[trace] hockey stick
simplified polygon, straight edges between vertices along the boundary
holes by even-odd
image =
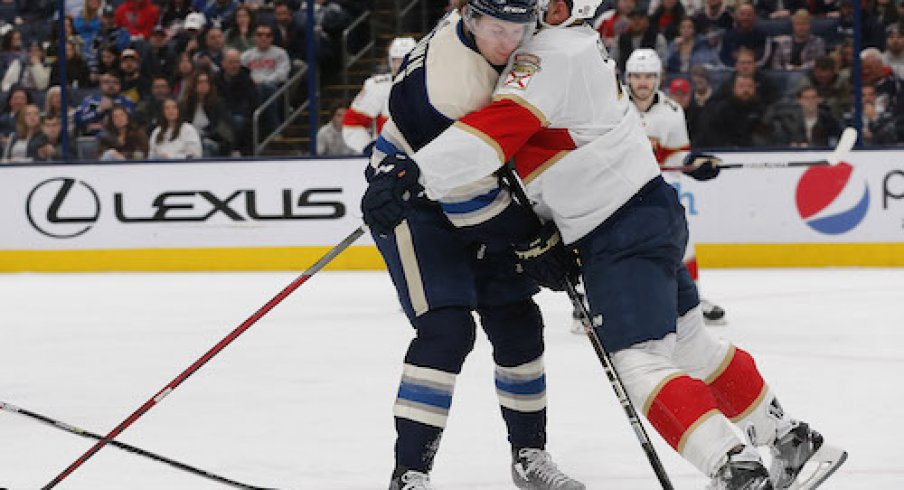
[[[43,487],[42,490],[47,490],[54,487],[148,411],[177,388],[180,384],[197,371],[207,362],[243,333],[311,277],[322,269],[337,256],[364,234],[366,227],[361,225],[330,250],[314,264],[306,270],[215,345],[134,412],[124,420],[81,456]]]
[[[756,162],[722,163],[718,164],[719,169],[758,168],[756,169],[775,168],[802,167],[825,166],[834,166],[846,159],[853,147],[856,143],[858,135],[856,129],[849,127],[842,132],[838,143],[833,151],[827,158],[818,160],[789,161],[781,162]],[[681,172],[693,170],[695,167],[691,165],[671,167],[663,167],[661,171],[676,171]]]
[[[566,291],[573,305],[574,309],[580,313],[585,332],[621,405],[638,440],[644,451],[663,490],[673,490],[674,488],[656,451],[650,440],[624,385],[611,359],[592,323],[591,316],[584,304],[574,284],[570,279],[566,278]],[[504,165],[501,171],[503,175],[510,183],[510,188],[516,199],[529,209],[532,207],[519,177],[514,173],[509,165]],[[541,219],[535,215],[538,221]]]
[[[275,490],[267,487],[260,487],[236,481],[216,474],[172,459],[141,448],[117,441],[112,439],[109,444],[131,453],[165,463],[182,470],[238,488],[258,490]],[[87,438],[98,440],[102,439],[101,435],[83,429],[35,412],[17,406],[0,400],[0,409],[27,417],[58,429]]]
[[[585,331],[617,397],[656,475],[663,490],[673,490],[673,486],[657,453],[649,438],[633,404],[630,399],[625,388],[608,352],[603,345],[592,323],[591,316],[577,291],[575,286],[570,279],[566,279],[566,290],[575,310],[579,312]]]

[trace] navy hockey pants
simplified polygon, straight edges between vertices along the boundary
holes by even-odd
[[[684,209],[678,200],[676,191],[659,176],[653,179],[615,213],[595,229],[574,244],[581,257],[583,278],[592,314],[603,344],[613,353],[644,341],[660,339],[676,331],[676,319],[700,303],[697,289],[682,261],[688,237],[688,232]]]

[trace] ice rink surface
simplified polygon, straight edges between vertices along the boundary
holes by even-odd
[[[128,429],[117,439],[246,483],[289,489],[386,489],[392,464],[393,433],[391,411],[405,347],[412,333],[398,307],[387,274],[378,272],[323,272],[314,277]],[[293,279],[292,273],[136,274],[0,275],[0,400],[105,435]],[[904,489],[904,423],[904,269],[703,270],[703,294],[726,308],[730,324],[712,329],[750,351],[789,414],[807,421],[851,454],[848,461],[822,489]],[[593,489],[657,489],[657,482],[585,337],[569,333],[570,311],[565,297],[544,291],[538,298],[546,319],[550,451],[563,468]],[[438,489],[511,489],[504,430],[494,392],[492,367],[487,340],[481,335],[458,380],[453,407],[432,478]],[[90,447],[94,442],[8,412],[0,412],[0,488],[38,489]],[[56,488],[65,489],[211,489],[227,487],[108,445]],[[707,481],[654,435],[656,446],[677,489],[702,489]]]

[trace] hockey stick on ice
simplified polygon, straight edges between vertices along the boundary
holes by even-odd
[[[592,323],[591,316],[584,304],[574,284],[570,279],[566,279],[566,290],[575,310],[579,312],[587,336],[618,399],[641,446],[644,451],[663,490],[673,490],[673,486],[655,449],[651,442],[622,381],[611,359]],[[510,188],[516,198],[522,205],[532,209],[520,178],[514,173],[509,165],[504,165],[501,171],[504,178],[510,182]]]
[[[170,465],[176,468],[228,485],[238,488],[257,490],[273,490],[266,487],[261,487],[243,483],[213,473],[172,459],[141,448],[117,441],[112,439],[109,444],[128,452]],[[96,440],[100,440],[103,436],[17,406],[0,400],[0,409],[21,415],[76,435]]]
[[[362,224],[289,284],[198,359],[141,406],[42,488],[46,490],[53,488],[127,428],[173,391],[183,382],[254,324],[294,291],[333,260],[337,256],[364,234],[366,227]]]
[[[573,304],[574,309],[580,313],[582,323],[586,333],[613,389],[651,465],[663,490],[673,490],[673,486],[657,453],[649,438],[633,404],[628,396],[623,383],[616,370],[609,354],[603,345],[594,327],[589,313],[574,285],[570,280],[566,280],[567,293]]]
[[[804,167],[823,166],[834,166],[846,159],[853,147],[856,143],[858,135],[857,130],[849,126],[842,133],[838,143],[833,151],[827,158],[818,160],[789,161],[781,162],[750,162],[728,163],[721,163],[717,166],[721,169],[756,168],[758,169],[771,168]],[[695,168],[692,166],[679,166],[675,167],[663,167],[662,171],[689,171]]]

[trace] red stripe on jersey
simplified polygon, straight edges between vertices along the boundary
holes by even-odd
[[[646,414],[647,418],[665,440],[676,450],[689,430],[708,413],[717,409],[716,401],[707,385],[701,381],[690,377],[686,375],[682,375],[669,380],[658,392],[649,407]]]
[[[377,118],[376,123],[376,129],[378,134],[382,129],[383,125],[387,122],[388,119],[389,118],[383,115],[379,115]]]
[[[373,118],[365,114],[358,112],[353,109],[349,108],[346,113],[343,119],[343,126],[357,126],[369,128],[373,122]]]
[[[684,262],[684,263],[688,270],[688,271],[691,278],[695,283],[698,279],[699,275],[698,265],[696,257],[692,257],[692,258]]]
[[[518,175],[526,182],[532,180],[536,171],[546,163],[564,151],[574,150],[576,146],[568,130],[564,129],[554,129],[544,128],[530,138],[515,156],[515,164]]]
[[[662,146],[658,146],[654,145],[654,151],[657,162],[661,165],[672,155],[676,153],[685,151],[689,151],[690,147],[689,146],[685,146],[678,148],[671,148]]]
[[[542,123],[529,109],[522,106],[510,99],[501,99],[494,102],[477,112],[472,113],[459,120],[459,123],[470,127],[496,143],[503,152],[506,161],[512,157],[531,137],[541,129]]]
[[[719,406],[720,410],[730,419],[738,418],[753,408],[764,393],[765,383],[757,369],[753,358],[745,351],[735,348],[732,357],[724,371],[708,384]]]

